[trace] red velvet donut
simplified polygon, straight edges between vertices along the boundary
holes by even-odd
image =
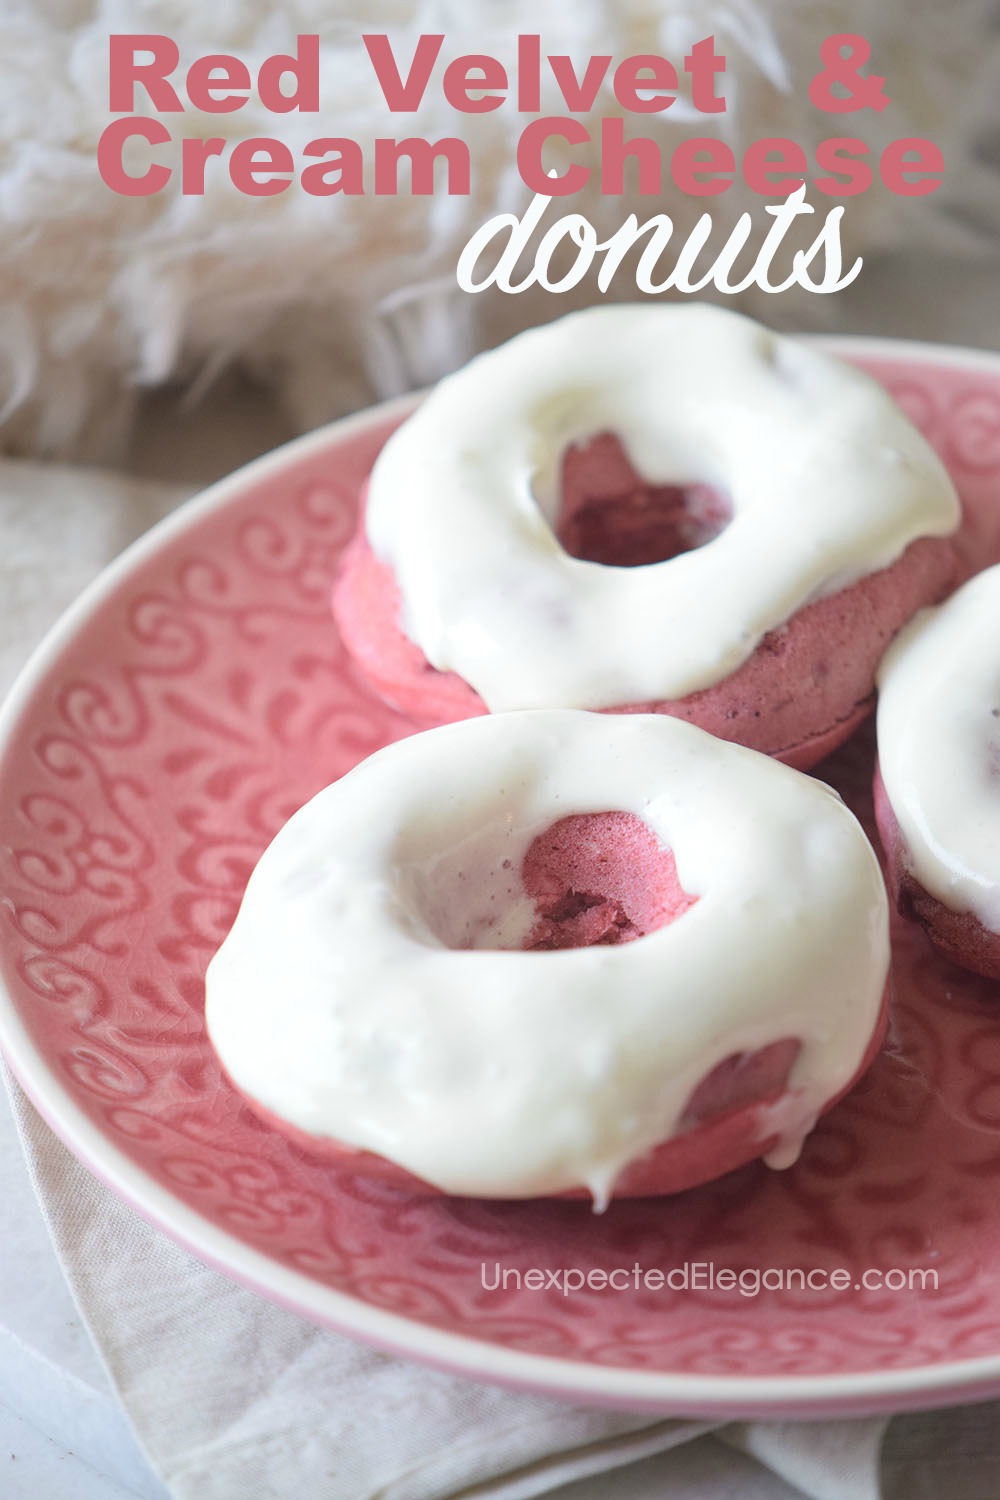
[[[747,660],[722,682],[677,700],[616,705],[612,712],[661,712],[680,717],[718,736],[770,754],[799,769],[808,769],[840,745],[873,708],[875,669],[891,639],[919,608],[942,598],[954,584],[955,558],[948,538],[924,538],[913,542],[893,564],[798,610],[784,625],[767,633]],[[565,454],[559,540],[571,554],[620,568],[660,561],[708,541],[726,522],[724,499],[705,488],[654,487],[642,483],[612,435],[603,435]],[[366,537],[363,507],[357,531],[344,556],[333,594],[333,610],[343,640],[367,680],[384,699],[423,725],[446,723],[488,711],[480,695],[456,673],[436,671],[400,626],[400,597],[393,571],[374,556]]]
[[[525,856],[522,873],[525,889],[534,900],[538,917],[523,946],[535,950],[628,943],[679,918],[696,901],[681,888],[672,854],[659,846],[649,827],[632,814],[617,812],[567,816],[536,837]],[[788,1036],[750,1053],[733,1053],[718,1064],[693,1088],[677,1134],[627,1166],[614,1184],[613,1198],[675,1194],[716,1178],[768,1153],[778,1142],[769,1120],[788,1092],[788,1078],[800,1048],[799,1039]],[[407,1191],[436,1196],[442,1191],[379,1155],[303,1132],[248,1098],[249,1105],[306,1151],[338,1170],[348,1170]],[[849,1091],[874,1060],[883,1042],[887,1021],[888,985],[877,1022],[854,1078],[824,1105],[824,1113]],[[580,1199],[588,1196],[581,1188],[557,1196]]]

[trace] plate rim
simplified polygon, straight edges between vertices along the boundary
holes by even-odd
[[[114,1144],[69,1096],[30,1036],[0,975],[0,1046],[12,1073],[47,1125],[85,1168],[155,1228],[223,1274],[307,1319],[389,1352],[455,1374],[553,1398],[659,1414],[729,1418],[805,1418],[872,1415],[989,1398],[1000,1393],[1000,1353],[909,1367],[828,1375],[725,1375],[626,1369],[508,1348],[470,1335],[450,1332],[340,1292],[281,1264],[247,1244],[168,1191]],[[166,544],[238,499],[246,488],[325,446],[333,437],[361,433],[409,410],[421,397],[417,392],[387,400],[303,434],[238,468],[185,501],[112,560],[60,616],[28,658],[0,706],[0,762],[5,756],[43,678],[84,623],[131,575]],[[1000,351],[877,336],[793,335],[832,353],[942,365],[1000,375]]]

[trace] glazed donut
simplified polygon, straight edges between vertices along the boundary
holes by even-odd
[[[943,596],[951,583],[958,500],[941,462],[881,387],[861,372],[718,307],[600,306],[521,335],[442,382],[387,442],[372,471],[363,516],[334,588],[334,613],[347,648],[378,692],[423,724],[488,712],[540,706],[668,713],[805,768],[839,744],[872,707],[875,668],[890,639],[916,609]]]
[[[922,925],[936,946],[959,965],[1000,981],[1000,567],[995,566],[971,579],[939,609],[923,611],[893,644],[878,673],[876,815],[899,910]]]
[[[774,1166],[790,1164],[819,1114],[851,1084],[878,1047],[888,964],[888,903],[876,857],[851,813],[826,785],[669,717],[536,709],[471,719],[400,740],[367,759],[296,813],[260,859],[231,932],[207,971],[208,1034],[231,1080],[254,1107],[330,1160],[401,1183],[451,1194],[516,1198],[589,1193],[599,1207],[615,1195],[678,1191],[763,1155]]]

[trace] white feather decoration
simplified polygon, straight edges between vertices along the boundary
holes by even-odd
[[[455,287],[454,265],[469,234],[499,209],[524,210],[531,197],[513,167],[516,141],[525,121],[512,104],[483,115],[458,115],[436,85],[446,60],[469,51],[496,54],[512,72],[518,31],[541,32],[544,51],[568,51],[578,64],[592,53],[660,52],[679,63],[692,42],[712,32],[726,58],[727,114],[702,118],[685,106],[628,121],[628,133],[653,135],[668,152],[687,134],[725,134],[737,149],[762,135],[792,136],[808,150],[822,136],[859,133],[876,149],[899,135],[930,136],[946,152],[946,184],[932,197],[904,201],[877,187],[849,203],[845,224],[845,256],[905,243],[968,252],[1000,238],[996,151],[1000,40],[996,0],[881,0],[504,0],[388,0],[359,6],[346,0],[292,0],[277,10],[245,0],[6,0],[0,12],[0,445],[10,452],[106,456],[125,429],[137,386],[209,377],[227,362],[240,362],[271,382],[304,428],[378,397],[428,382],[511,330],[564,312],[570,299],[541,292],[471,296]],[[209,170],[205,196],[182,197],[175,184],[146,199],[116,196],[98,178],[95,149],[107,115],[107,38],[114,32],[165,32],[180,44],[182,68],[208,50],[238,53],[254,70],[268,53],[293,50],[296,33],[319,33],[322,47],[320,115],[270,114],[254,101],[231,115],[165,117],[176,135],[277,136],[298,156],[307,140],[324,135],[353,137],[368,151],[376,135],[465,135],[473,156],[472,193],[467,197],[310,197],[295,188],[268,200],[242,197],[222,170]],[[806,95],[824,36],[859,30],[873,43],[873,68],[888,75],[892,105],[884,113],[834,117],[817,112]],[[408,62],[420,32],[445,32],[446,44],[424,103],[415,115],[390,116],[360,39],[362,31],[388,30],[398,57]],[[684,196],[601,198],[597,185],[567,203],[607,235],[630,213],[670,212],[680,239],[707,205]],[[759,292],[749,305],[771,319],[817,325],[831,300],[802,293],[767,299]],[[738,184],[709,204],[722,227],[762,202]],[[607,80],[592,117],[618,111]],[[542,109],[566,113],[550,77]],[[623,273],[611,295],[637,295]],[[579,303],[597,295],[588,281],[571,298]]]

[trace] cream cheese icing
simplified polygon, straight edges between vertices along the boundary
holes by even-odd
[[[828,786],[665,715],[611,716],[554,709],[475,718],[407,738],[376,753],[303,807],[279,833],[253,872],[234,927],[208,969],[206,1014],[210,1037],[235,1084],[298,1129],[379,1153],[448,1193],[529,1197],[584,1186],[603,1204],[623,1166],[675,1134],[694,1087],[727,1055],[801,1037],[787,1092],[775,1113],[775,1165],[788,1165],[824,1104],[854,1076],[876,1025],[889,961],[887,898],[874,854],[853,816]],[[673,854],[682,886],[699,900],[673,922],[621,946],[519,952],[534,915],[519,872],[535,835],[571,813],[632,811]]]
[[[680,698],[725,679],[750,656],[763,636],[812,600],[893,563],[916,538],[953,532],[960,514],[954,488],[938,457],[883,389],[862,372],[729,311],[705,305],[595,307],[522,334],[441,382],[383,448],[371,476],[366,525],[372,550],[392,568],[402,597],[401,626],[436,668],[458,672],[494,711],[549,706],[596,708]],[[618,434],[634,467],[654,484],[710,484],[731,498],[732,520],[712,542],[666,561],[632,568],[610,567],[569,556],[555,537],[561,456],[569,445],[604,430]]]
[[[986,929],[1000,934],[1000,565],[974,577],[942,606],[922,611],[892,645],[879,668],[877,724],[879,763],[884,785],[906,849],[907,861],[920,884],[948,908],[973,913]]]

